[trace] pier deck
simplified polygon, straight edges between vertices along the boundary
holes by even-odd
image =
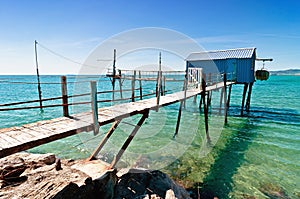
[[[94,126],[91,112],[85,112],[83,113],[75,114],[70,117],[62,117],[49,120],[36,122],[18,127],[15,127],[0,129],[0,158],[7,156],[14,153],[22,151],[53,141],[73,135],[78,133],[92,131]],[[146,111],[157,109],[157,99],[155,96],[154,98],[146,99],[135,102],[126,103],[98,109],[98,121],[100,126],[111,123],[118,120],[138,114],[142,114]],[[186,91],[186,97],[184,91],[166,95],[160,97],[159,107],[166,106],[178,102],[196,95],[201,94],[202,90],[196,89],[191,89]],[[206,87],[206,91],[212,91],[224,87],[224,83],[222,82]],[[231,82],[227,82],[227,85],[234,84]]]

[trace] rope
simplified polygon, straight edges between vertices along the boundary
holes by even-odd
[[[98,68],[100,66],[89,65],[81,63],[77,61],[71,59],[52,50],[41,44],[37,42],[38,45],[49,52],[59,57],[75,64],[82,65],[82,66],[86,66],[94,68]]]

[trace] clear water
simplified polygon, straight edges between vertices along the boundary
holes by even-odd
[[[206,146],[205,137],[203,115],[199,112],[198,105],[193,103],[193,99],[188,100],[186,109],[183,113],[179,134],[176,140],[172,139],[175,129],[179,105],[176,104],[163,108],[158,112],[152,111],[150,115],[127,150],[118,166],[139,166],[162,169],[187,187],[199,189],[203,199],[215,196],[222,198],[300,198],[300,84],[300,76],[271,76],[268,81],[258,81],[254,84],[251,102],[251,112],[240,118],[240,106],[243,87],[239,85],[232,86],[231,105],[229,112],[228,125],[223,126],[223,117],[214,113],[219,104],[220,92],[214,92],[212,105],[213,113],[210,118],[210,132],[213,142],[212,146]],[[101,126],[101,133],[95,137],[92,132],[84,133],[34,148],[29,152],[40,153],[52,152],[63,158],[85,158],[89,156],[110,126]],[[36,76],[0,76],[0,104],[38,99],[36,84],[13,83],[9,82],[36,82]],[[42,112],[38,109],[0,112],[0,127],[4,128],[62,116],[62,109],[58,108],[47,108]],[[110,162],[113,156],[123,144],[139,117],[137,116],[123,121],[100,156]],[[43,98],[61,96],[60,84],[42,84]],[[88,83],[81,83],[85,85],[68,84],[68,91],[70,95],[80,92],[89,92]],[[41,82],[60,83],[60,76],[41,76]],[[99,81],[98,90],[111,90],[109,81]],[[72,107],[70,111],[74,113],[89,110],[89,105]],[[148,93],[153,92],[155,84],[143,82],[143,86]],[[167,87],[173,90],[180,89],[182,83],[167,83]],[[45,102],[44,104],[60,104],[61,100]],[[76,77],[68,76],[68,82],[77,81]],[[123,89],[131,88],[130,82],[125,82]],[[111,96],[103,94],[99,98],[110,98]],[[100,103],[99,106],[111,105],[111,103]],[[80,100],[89,100],[89,96],[80,98]],[[123,94],[129,97],[131,93]]]

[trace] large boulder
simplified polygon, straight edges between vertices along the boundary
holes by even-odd
[[[165,198],[172,199],[170,198],[186,199],[190,198],[189,193],[182,187],[174,181],[168,176],[164,173],[160,171],[156,170],[153,171],[137,169],[131,169],[126,172],[122,171],[118,173],[119,177],[119,180],[115,188],[115,199],[130,198],[136,199],[141,198]]]

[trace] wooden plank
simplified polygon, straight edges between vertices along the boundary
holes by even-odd
[[[5,132],[4,134],[17,140],[21,143],[23,143],[29,140],[34,140],[35,138],[35,137],[23,131],[24,127],[23,129],[20,129],[18,130]]]
[[[14,138],[10,137],[11,136],[4,134],[6,133],[1,133],[0,136],[0,138],[3,142],[0,143],[8,143],[10,147],[11,146],[16,146],[22,143],[19,142],[19,141]]]

